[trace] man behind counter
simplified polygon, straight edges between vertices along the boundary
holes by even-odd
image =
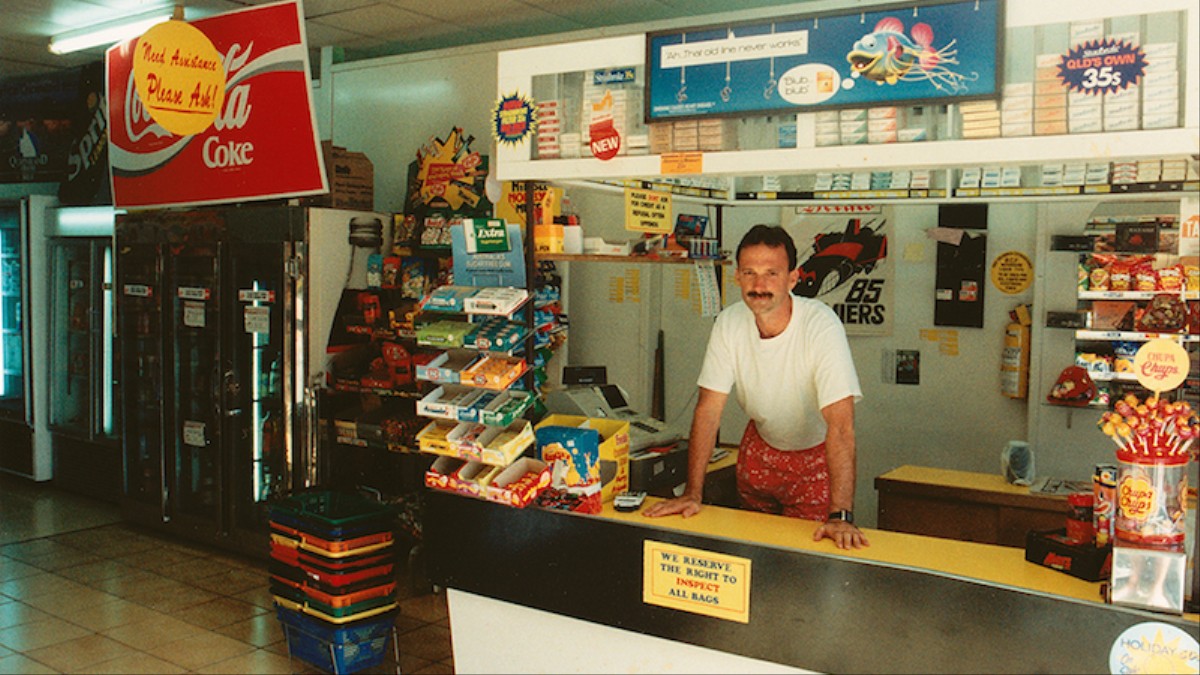
[[[862,396],[844,329],[833,310],[820,301],[790,295],[799,277],[796,248],[788,232],[779,226],[756,225],[741,239],[736,252],[737,278],[743,301],[725,308],[715,321],[698,381],[699,392],[690,432],[687,487],[682,496],[654,504],[644,512],[651,517],[679,514],[686,518],[700,512],[706,468],[716,444],[720,419],[730,391],[736,388],[737,401],[750,419],[740,444],[737,471],[738,494],[744,508],[823,522],[814,533],[814,541],[830,537],[839,548],[860,548],[870,544],[852,520],[856,473],[854,421],[854,405]]]

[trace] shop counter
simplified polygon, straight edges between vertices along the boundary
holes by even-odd
[[[1109,605],[1101,601],[1101,586],[1025,561],[1021,549],[869,529],[870,548],[842,552],[829,541],[812,541],[817,523],[709,505],[698,516],[656,518],[606,509],[594,516],[532,508],[518,509],[456,495],[432,492],[426,504],[425,535],[431,579],[448,590],[456,666],[464,671],[633,672],[705,670],[711,672],[1110,672],[1110,657],[1134,643],[1125,632],[1137,626],[1196,635],[1197,615],[1175,616]],[[698,560],[730,561],[733,584],[744,583],[744,607],[727,603],[728,614],[697,606],[667,606],[648,589],[659,587],[655,569],[661,550],[695,552]],[[1195,652],[1179,657],[1195,669]]]
[[[1069,508],[1065,495],[1043,495],[1031,493],[1029,487],[1010,484],[1001,475],[905,465],[877,477],[874,484],[878,493],[877,525],[879,529],[1024,548],[1029,530],[1050,530],[1064,527]]]

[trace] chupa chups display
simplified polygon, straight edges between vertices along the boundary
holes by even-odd
[[[1186,467],[1193,455],[1190,450],[1200,430],[1200,423],[1187,401],[1170,402],[1153,395],[1141,402],[1131,393],[1114,405],[1114,410],[1103,415],[1099,423],[1102,429],[1117,445],[1118,472],[1114,521],[1114,536],[1126,546],[1181,550],[1186,538],[1185,518],[1187,511],[1186,497],[1188,481]]]
[[[1098,424],[1105,434],[1112,438],[1118,449],[1118,457],[1170,458],[1185,457],[1200,431],[1200,422],[1187,401],[1169,402],[1152,395],[1141,403],[1135,394],[1127,394],[1123,399],[1116,402],[1114,410],[1103,414]]]

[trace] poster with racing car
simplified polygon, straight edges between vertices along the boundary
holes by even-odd
[[[800,277],[792,292],[796,295],[818,299],[831,306],[841,319],[849,336],[891,336],[893,323],[894,267],[888,244],[893,222],[891,208],[875,205],[816,205],[783,208],[782,225],[795,241]]]
[[[710,116],[747,115],[853,107],[998,99],[1000,92],[1004,18],[1002,0],[971,0],[954,2],[920,2],[861,11],[845,11],[653,32],[646,34],[647,65],[646,119],[652,121]]]

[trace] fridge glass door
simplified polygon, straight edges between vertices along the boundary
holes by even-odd
[[[163,455],[164,399],[163,341],[161,304],[164,294],[158,244],[123,242],[119,248],[117,301],[119,305],[118,324],[121,375],[120,380],[123,417],[122,427],[130,432],[122,435],[125,466],[125,491],[127,496],[137,501],[162,505],[166,501]]]
[[[232,469],[234,504],[238,525],[244,527],[265,526],[267,519],[265,507],[267,500],[283,496],[289,487],[292,461],[288,452],[291,410],[285,394],[291,334],[289,305],[290,283],[284,268],[290,245],[284,242],[236,244],[229,257],[236,295],[235,311],[230,315],[234,322],[231,357],[239,385],[236,397],[228,404],[240,412],[234,418],[233,438],[237,439]]]
[[[50,423],[55,429],[85,438],[90,437],[92,418],[90,411],[93,399],[93,358],[94,350],[93,303],[95,280],[93,272],[92,246],[88,240],[56,239],[51,246],[51,342],[50,347],[51,369]]]
[[[25,395],[22,309],[22,246],[19,207],[4,205],[0,207],[0,412],[24,419],[25,411]]]
[[[95,294],[97,309],[93,311],[93,330],[96,334],[92,344],[98,345],[94,361],[95,375],[93,408],[95,412],[93,434],[98,438],[119,439],[120,427],[117,406],[118,382],[115,372],[115,352],[116,348],[115,331],[115,278],[113,247],[110,239],[96,243],[93,260],[98,260],[101,266],[101,283]]]
[[[219,263],[220,243],[202,240],[186,244],[172,251],[172,273],[168,300],[174,308],[170,315],[173,335],[175,393],[173,457],[174,463],[172,504],[175,512],[209,520],[222,529],[222,439],[221,428],[224,416],[222,392],[227,383],[230,367],[223,361],[221,348],[222,326]]]

